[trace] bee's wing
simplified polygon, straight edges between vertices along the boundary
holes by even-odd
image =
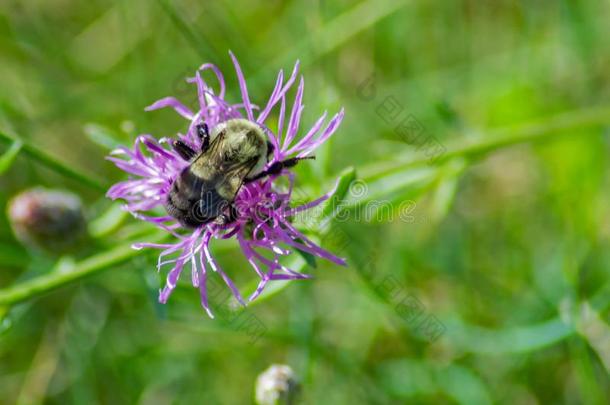
[[[205,171],[208,173],[214,173],[211,180],[215,189],[221,197],[232,202],[243,183],[246,176],[252,169],[256,165],[258,158],[253,158],[249,160],[229,165],[224,161],[223,152],[225,149],[226,137],[224,132],[220,132],[210,145],[209,149],[201,156],[201,166],[206,167]]]
[[[211,181],[216,182],[213,179],[217,177],[223,159],[222,152],[225,142],[225,132],[220,132],[212,141],[206,151],[197,157],[191,166],[191,170],[199,176],[207,181]]]
[[[237,193],[241,187],[247,174],[250,172],[257,162],[258,158],[251,158],[253,159],[229,166],[218,175],[217,180],[216,189],[221,196],[225,197],[228,201],[233,201]]]

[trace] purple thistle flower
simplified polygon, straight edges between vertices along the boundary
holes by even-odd
[[[310,277],[280,264],[280,258],[298,250],[345,266],[345,261],[321,248],[294,227],[290,219],[297,214],[317,206],[332,195],[332,191],[309,203],[298,207],[290,207],[293,191],[294,175],[285,169],[278,175],[271,176],[241,186],[234,203],[238,215],[235,221],[225,225],[208,223],[186,233],[172,216],[152,216],[146,212],[165,204],[173,181],[188,164],[169,146],[171,141],[165,138],[158,141],[150,135],[141,135],[136,139],[133,149],[119,148],[107,158],[132,176],[129,180],[115,184],[107,193],[108,198],[125,200],[125,209],[137,217],[169,232],[178,240],[173,243],[140,243],[133,245],[135,249],[152,248],[161,249],[157,266],[159,272],[163,266],[172,266],[168,273],[165,286],[160,292],[159,301],[165,303],[176,286],[183,269],[190,264],[192,285],[200,289],[202,307],[213,317],[207,295],[206,282],[210,271],[218,273],[241,304],[246,304],[239,291],[211,254],[210,243],[213,239],[236,239],[247,261],[260,279],[257,289],[246,301],[250,302],[259,296],[269,281],[303,279]],[[275,86],[263,110],[251,103],[245,79],[234,55],[230,53],[236,71],[241,93],[242,103],[231,104],[225,100],[225,84],[222,72],[213,64],[203,64],[187,82],[195,85],[198,96],[199,109],[194,112],[174,97],[166,97],[147,107],[147,111],[169,107],[191,122],[185,134],[177,134],[179,139],[197,151],[202,144],[196,133],[196,126],[204,122],[210,129],[231,118],[245,118],[263,127],[275,149],[268,165],[289,157],[307,157],[334,133],[343,118],[343,109],[325,125],[326,111],[303,136],[299,137],[304,81],[301,75],[290,113],[286,111],[286,94],[296,81],[299,65],[297,61],[290,76],[285,82],[283,71],[279,72]],[[210,70],[215,74],[219,86],[218,93],[203,80],[201,72]],[[273,133],[265,124],[273,109],[279,109],[277,133]],[[275,183],[282,175],[288,179],[288,191],[281,191]]]

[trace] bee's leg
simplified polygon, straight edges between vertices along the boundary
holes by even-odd
[[[228,215],[224,213],[217,217],[214,221],[217,225],[225,225],[229,224],[233,222],[237,219],[238,214],[237,210],[233,204],[229,205],[229,210]]]
[[[209,147],[210,139],[209,129],[206,123],[202,123],[204,124],[198,124],[196,127],[197,134],[199,137],[202,143],[201,144],[201,152],[205,152]]]
[[[315,159],[315,156],[308,156],[306,157],[296,157],[287,159],[283,161],[274,162],[271,166],[265,170],[257,174],[253,177],[245,179],[245,182],[250,182],[255,181],[262,178],[266,176],[279,174],[284,168],[289,168],[295,166],[299,161],[307,159]]]
[[[273,153],[275,149],[273,142],[267,141],[267,156],[271,156]]]
[[[173,148],[184,160],[189,161],[196,156],[197,153],[189,146],[187,144],[180,140],[175,140],[171,143]]]

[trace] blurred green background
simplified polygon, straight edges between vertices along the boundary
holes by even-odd
[[[605,1],[312,1],[218,1],[168,0],[146,1],[3,0],[0,9],[0,153],[0,170],[0,404],[252,404],[255,377],[272,363],[289,363],[301,380],[303,404],[605,404],[610,403],[610,187],[609,170],[610,78],[610,4]],[[300,59],[306,82],[304,126],[312,125],[323,110],[347,109],[343,124],[315,161],[298,168],[298,186],[313,196],[323,193],[346,167],[353,166],[366,195],[346,196],[346,217],[333,222],[326,236],[318,235],[326,247],[348,257],[347,269],[318,261],[313,280],[295,282],[254,304],[243,314],[263,327],[254,334],[240,318],[208,319],[199,304],[198,293],[184,280],[164,307],[155,300],[165,275],[155,273],[156,252],[130,250],[130,243],[159,237],[152,227],[124,215],[104,195],[106,187],[126,176],[103,158],[114,145],[130,143],[141,132],[165,137],[186,129],[185,121],[171,111],[144,113],[143,108],[161,97],[173,94],[192,105],[196,94],[181,81],[204,62],[214,62],[224,71],[231,100],[240,96],[227,50],[235,52],[247,77],[252,100],[260,105],[271,92],[277,72]],[[89,222],[90,240],[74,252],[62,255],[29,248],[16,241],[4,215],[7,200],[18,191],[37,185],[70,190],[82,197]],[[252,282],[253,272],[236,258],[237,245],[225,244],[214,249],[220,261],[241,287]],[[421,132],[445,150],[433,159],[419,141],[406,142],[394,128],[406,117],[417,120]],[[13,295],[24,282],[55,290],[42,294]],[[373,200],[394,207],[385,215],[365,215]],[[381,112],[389,101],[400,114],[388,120]],[[21,139],[22,147],[10,146],[9,137]]]

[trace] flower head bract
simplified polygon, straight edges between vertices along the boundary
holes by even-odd
[[[212,316],[206,285],[210,272],[216,272],[224,281],[235,297],[243,305],[247,304],[239,290],[212,255],[210,245],[213,240],[235,238],[252,269],[261,280],[247,301],[255,300],[271,280],[288,280],[309,278],[306,274],[292,270],[281,263],[279,258],[291,254],[296,250],[340,264],[346,264],[343,260],[318,246],[295,227],[291,220],[296,214],[313,208],[329,198],[332,192],[301,206],[292,207],[294,174],[285,169],[277,175],[270,176],[242,186],[235,199],[236,220],[227,224],[209,223],[185,232],[174,218],[167,215],[155,216],[149,212],[165,204],[174,179],[189,165],[170,146],[169,140],[164,138],[158,140],[149,135],[139,135],[132,149],[123,147],[115,150],[108,159],[130,175],[130,179],[116,184],[106,194],[111,198],[125,201],[125,209],[141,220],[147,221],[172,234],[176,240],[172,243],[137,243],[134,248],[154,248],[160,251],[157,269],[168,268],[166,282],[159,295],[160,302],[165,303],[174,289],[183,270],[190,267],[192,285],[199,288],[203,308]],[[203,64],[188,81],[197,91],[198,108],[195,112],[173,97],[166,97],[147,107],[147,111],[170,107],[190,122],[185,134],[178,133],[177,138],[196,150],[201,146],[199,137],[195,134],[197,124],[205,123],[210,129],[231,118],[243,118],[262,126],[274,148],[268,164],[290,157],[308,157],[336,131],[343,118],[343,109],[327,121],[326,112],[307,131],[301,130],[302,101],[305,80],[300,77],[291,108],[287,100],[287,92],[296,84],[299,65],[297,61],[289,78],[280,71],[274,88],[262,109],[252,103],[242,71],[235,57],[231,54],[240,87],[241,101],[232,105],[226,98],[225,80],[221,72],[214,64]],[[218,82],[218,89],[212,89],[201,76],[204,71],[212,71]],[[278,114],[277,131],[271,131],[265,123],[273,112]],[[289,179],[287,190],[277,186],[276,182],[281,176]]]

